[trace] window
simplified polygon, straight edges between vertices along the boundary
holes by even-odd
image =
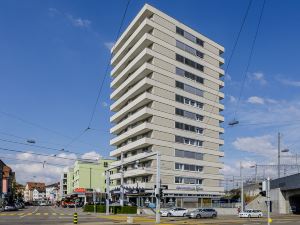
[[[185,31],[182,29],[178,27],[176,27],[176,33],[195,43],[201,46],[205,45],[204,44],[204,42],[200,39],[189,33],[190,32]]]
[[[180,62],[184,63],[184,59],[186,59],[184,57],[178,54],[176,54],[176,60]]]
[[[149,182],[149,177],[147,175],[146,177],[142,177],[142,182],[147,183]]]
[[[203,142],[203,141],[193,139],[179,136],[176,135],[175,138],[175,142],[189,145],[198,146],[202,146]]]
[[[190,66],[198,70],[203,71],[203,67],[204,68],[201,64],[199,64],[193,61],[178,54],[176,54],[176,60],[180,62]]]
[[[104,167],[108,167],[108,162],[104,162]]]
[[[183,178],[179,177],[175,177],[175,183],[179,184],[183,183]]]
[[[175,110],[175,114],[178,115],[184,116],[184,110],[183,110],[176,108]]]
[[[198,57],[203,58],[204,56],[205,55],[201,52],[191,47],[190,46],[183,43],[177,40],[176,41],[176,47],[180,48],[180,49],[189,53]]]
[[[178,27],[176,27],[176,33],[180,34],[180,35],[184,36],[184,30]]]
[[[179,95],[176,95],[175,97],[176,101],[184,104],[190,105],[194,107],[196,107],[202,109],[203,107],[203,103],[187,98]]]
[[[175,84],[176,87],[192,94],[194,94],[202,97],[203,95],[203,91],[199,89],[183,83],[178,81],[176,81]]]
[[[185,177],[175,177],[175,183],[180,184],[202,184],[202,179],[191,178]]]

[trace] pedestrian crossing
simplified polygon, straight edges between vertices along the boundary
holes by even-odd
[[[42,213],[44,212],[28,213],[21,213],[15,212],[11,213],[7,212],[8,213],[0,213],[0,217],[5,216],[23,216],[21,217],[30,216],[73,216],[73,213],[53,213],[55,212],[51,213],[46,212]]]

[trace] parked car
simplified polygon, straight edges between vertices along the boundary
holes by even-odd
[[[172,216],[177,217],[185,217],[187,215],[188,211],[188,210],[184,208],[174,207],[176,208],[172,208],[168,210],[161,210],[161,216],[165,216],[170,217]]]
[[[217,217],[217,211],[215,209],[205,208],[201,208],[197,209],[188,213],[187,214],[186,216],[190,218],[198,218],[196,219],[205,218],[213,218]]]
[[[18,209],[15,204],[9,204],[11,205],[7,205],[4,207],[4,211],[17,211]]]
[[[258,218],[263,217],[263,214],[261,210],[256,210],[250,209],[248,210],[243,211],[245,212],[240,212],[239,215],[240,218],[251,218],[255,217]]]

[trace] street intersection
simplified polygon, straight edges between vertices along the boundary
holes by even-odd
[[[0,212],[0,225],[52,225],[56,224],[69,225],[73,224],[73,214],[76,210],[74,208],[57,208],[50,206],[32,206],[25,209],[14,212]],[[249,225],[262,225],[267,224],[266,218],[260,218],[242,219],[235,216],[220,216],[215,219],[190,219],[179,217],[173,217],[169,218],[165,217],[161,218],[161,224],[168,225],[230,225],[234,224]],[[111,215],[107,216],[103,214],[86,213],[80,208],[77,209],[78,217],[78,224],[90,225],[105,224],[109,225],[116,224],[127,224],[128,215]],[[291,225],[300,225],[300,216],[288,215],[283,215],[281,216],[274,216],[273,219],[272,225],[280,225],[284,224]],[[133,215],[133,224],[150,225],[155,223],[155,218],[152,216],[139,216]]]

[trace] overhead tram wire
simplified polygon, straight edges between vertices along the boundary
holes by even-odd
[[[252,4],[253,0],[249,0],[245,13],[242,19],[240,27],[236,38],[234,42],[233,47],[228,59],[228,62],[224,71],[224,77],[228,73],[229,67],[231,64],[233,56],[236,50],[237,46],[238,43],[243,29],[247,18]],[[217,103],[218,97],[219,99],[219,94],[221,93],[220,89],[219,89],[216,96],[215,102]],[[212,105],[210,112],[211,114],[213,111],[214,105],[213,107]],[[212,118],[210,116],[207,122]]]
[[[64,149],[54,148],[46,146],[39,145],[33,144],[24,143],[12,140],[4,139],[0,138],[0,141],[4,142],[8,142],[9,143],[23,145],[32,147],[36,148],[40,148],[50,150],[62,152],[66,152],[71,153],[78,155],[84,155],[84,153],[80,153],[72,151],[71,151]]]
[[[13,160],[20,161],[29,162],[38,163],[45,164],[45,162],[43,161],[32,160],[22,159],[8,157],[4,156],[5,157],[1,156],[1,159]],[[69,165],[57,164],[55,164],[46,162],[46,165],[57,166],[61,167],[65,167]]]
[[[112,53],[111,51],[110,56],[108,62],[106,66],[105,72],[102,80],[100,84],[100,88],[98,92],[95,104],[94,104],[90,119],[88,125],[87,129],[90,128],[92,122],[94,117],[98,102],[99,102],[100,96],[102,92],[104,83],[106,78],[107,77],[110,66],[110,62],[112,57]],[[131,0],[127,0],[127,1],[123,15],[121,19],[121,22],[115,39],[115,43],[117,41],[119,37],[125,20],[129,5]]]
[[[26,153],[39,156],[49,157],[61,159],[73,161],[82,161],[97,162],[93,159],[85,159],[71,158],[60,156],[55,155],[57,154],[52,155],[40,153],[33,152],[20,150],[13,149],[0,147],[0,151],[12,152],[19,153]]]
[[[243,77],[242,84],[238,98],[237,103],[237,105],[234,114],[234,120],[235,120],[237,113],[237,112],[239,108],[241,98],[245,84],[245,83],[247,76],[248,71],[251,64],[252,59],[254,52],[254,50],[257,38],[259,31],[259,30],[261,23],[264,10],[266,2],[266,0],[263,0],[263,3],[260,14],[259,19],[256,30],[254,38],[252,44],[249,57],[248,60],[244,75]]]
[[[66,145],[66,146],[70,146],[73,143],[79,140],[87,131],[91,130],[95,130],[96,129],[92,129],[91,126],[93,120],[97,107],[99,101],[103,88],[107,75],[109,71],[111,58],[112,58],[112,53],[110,53],[109,59],[107,64],[106,67],[103,78],[101,81],[100,86],[95,103],[93,107],[92,111],[88,124],[88,126],[82,131],[74,138],[73,138],[71,142]],[[121,32],[127,12],[128,8],[129,5],[131,0],[127,0],[127,1],[123,15],[121,19],[121,21],[117,34],[115,41],[116,42]]]
[[[69,136],[55,130],[53,130],[44,126],[42,126],[38,124],[24,119],[20,117],[10,113],[0,110],[0,113],[16,120],[18,120],[22,122],[31,126],[39,128],[39,129],[47,131],[61,137],[72,140],[75,138],[70,136]],[[95,146],[87,142],[77,140],[80,142],[80,143],[88,145],[95,148],[101,148],[97,146]],[[17,138],[22,138],[11,134],[8,134],[4,132],[0,132],[1,133],[5,134],[9,136],[15,136]]]

